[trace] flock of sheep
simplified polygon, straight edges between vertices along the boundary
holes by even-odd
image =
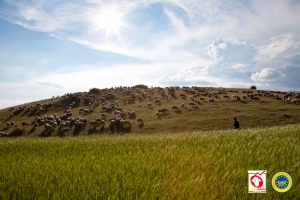
[[[189,109],[197,109],[200,104],[205,101],[215,103],[220,99],[230,99],[229,93],[235,93],[230,97],[235,101],[248,100],[259,101],[261,97],[268,97],[288,103],[299,104],[300,94],[289,92],[249,90],[237,90],[218,88],[211,92],[212,88],[196,87],[178,87],[178,86],[162,88],[163,87],[153,87],[149,88],[136,86],[134,87],[122,87],[108,88],[100,90],[98,94],[87,92],[68,93],[60,97],[52,97],[51,102],[46,104],[36,103],[36,105],[13,107],[9,108],[10,114],[6,123],[6,129],[8,129],[16,124],[12,119],[22,113],[27,115],[33,119],[31,123],[26,121],[21,122],[21,126],[31,126],[31,132],[33,132],[39,127],[44,127],[43,132],[39,135],[49,135],[55,131],[62,136],[68,132],[73,131],[73,134],[79,134],[86,126],[92,131],[97,131],[97,129],[102,132],[106,129],[113,133],[118,133],[131,132],[132,124],[134,121],[140,129],[144,127],[144,120],[136,114],[135,110],[129,110],[125,112],[121,105],[128,105],[146,101],[147,107],[153,109],[154,106],[158,107],[162,105],[162,101],[170,103],[170,111],[179,112],[185,107],[189,107]],[[171,113],[168,108],[159,108],[154,113],[159,118]],[[101,107],[99,117],[91,119],[90,115],[99,107]],[[177,105],[173,105],[172,100],[181,98],[181,104]],[[75,117],[74,108],[79,108],[79,116]],[[9,136],[7,132],[0,132],[0,137]],[[62,110],[62,114],[59,116],[53,112]],[[108,119],[107,114],[113,116]],[[119,94],[117,99],[116,94]],[[53,114],[47,114],[52,112]]]

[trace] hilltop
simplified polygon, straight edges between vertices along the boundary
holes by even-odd
[[[69,93],[64,95],[34,102],[25,103],[14,107],[0,110],[0,131],[12,136],[25,136],[29,137],[46,136],[64,136],[98,134],[113,134],[135,133],[140,134],[173,133],[214,130],[225,130],[232,129],[233,118],[237,117],[242,129],[253,128],[260,128],[299,123],[300,119],[299,113],[300,109],[299,104],[300,95],[292,92],[269,91],[231,88],[195,87],[148,87],[144,85],[139,85],[132,87],[118,87],[101,89],[93,88],[88,92]]]

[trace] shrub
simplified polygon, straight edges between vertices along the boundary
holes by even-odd
[[[139,85],[135,85],[134,87],[147,89],[149,87],[143,84],[137,84]]]
[[[89,93],[99,94],[101,90],[98,88],[91,88],[89,91]]]
[[[252,89],[256,90],[258,88],[254,85],[253,85],[249,88]]]

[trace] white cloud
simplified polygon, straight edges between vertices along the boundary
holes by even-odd
[[[172,0],[156,0],[142,1],[138,0],[128,1],[102,1],[90,0],[85,2],[75,3],[72,1],[57,1],[50,3],[43,0],[37,0],[33,1],[8,1],[0,11],[0,16],[11,22],[16,23],[31,30],[45,32],[57,38],[69,40],[85,45],[92,48],[104,51],[109,51],[134,57],[153,60],[168,58],[170,54],[179,54],[178,50],[184,51],[186,55],[190,56],[200,51],[195,48],[198,44],[207,45],[207,42],[219,37],[228,38],[250,38],[254,41],[253,30],[261,30],[260,24],[266,25],[275,16],[267,14],[264,9],[269,8],[271,13],[275,13],[279,7],[284,8],[283,13],[287,14],[290,10],[294,11],[288,14],[295,17],[298,15],[295,9],[291,9],[289,2],[285,3],[272,1],[260,2],[220,1],[201,2],[194,0],[190,1]],[[118,36],[112,37],[107,37],[107,32],[102,30],[95,30],[97,19],[102,8],[114,6],[123,14],[124,27],[120,28]],[[153,32],[138,26],[133,20],[142,19],[141,13],[135,12],[143,9],[146,11],[156,4],[162,7],[163,13],[169,20],[169,24],[165,24],[165,28],[157,29],[153,23]],[[272,37],[282,34],[269,29],[269,23],[263,31],[269,33],[261,35],[270,35],[272,32]],[[286,20],[278,24],[276,21],[276,26],[287,25]],[[224,43],[219,46],[220,49],[228,48]],[[276,15],[284,19],[283,14],[276,12]],[[290,22],[290,26],[298,24],[295,22]],[[189,60],[189,57],[182,57],[181,59]],[[272,49],[275,54],[278,50]],[[270,50],[270,46],[265,48]],[[256,22],[260,19],[260,23]],[[233,40],[230,44],[234,44]],[[172,48],[175,46],[179,48]]]
[[[282,79],[286,77],[286,74],[282,73],[282,72],[277,70],[273,68],[265,68],[264,70],[263,68],[261,72],[252,73],[251,75],[251,79],[255,81],[261,82],[265,82],[274,81]]]
[[[237,39],[230,39],[226,41],[224,41],[221,39],[217,39],[212,42],[206,49],[207,52],[211,59],[216,64],[220,64],[222,61],[222,64],[230,65],[241,64],[253,64],[254,60],[254,56],[256,52],[254,45],[249,45],[244,41],[240,41]]]
[[[259,46],[258,49],[258,56],[261,56],[268,59],[272,59],[293,46],[294,41],[293,40],[293,35],[291,34],[288,34],[277,37],[274,37],[270,39],[270,40],[267,44]]]

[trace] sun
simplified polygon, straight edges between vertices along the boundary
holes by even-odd
[[[118,29],[121,25],[122,24],[121,17],[120,13],[115,9],[113,8],[109,9],[107,9],[103,10],[99,17],[99,27],[100,27],[106,30],[111,31],[117,31]]]
[[[95,31],[106,31],[106,37],[109,37],[109,35],[114,34],[120,37],[119,31],[120,27],[125,26],[125,25],[122,20],[124,13],[119,12],[115,7],[108,8],[102,7],[101,9],[97,11],[98,12],[93,15],[93,26]]]

